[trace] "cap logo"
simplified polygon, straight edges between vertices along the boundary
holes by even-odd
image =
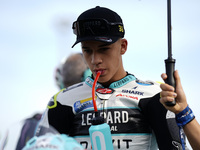
[[[118,25],[119,29],[119,32],[124,32],[123,26],[122,25]]]
[[[101,25],[101,21],[97,21],[95,20],[93,21],[89,21],[84,23],[83,26],[85,28],[87,28],[91,26],[100,26]]]

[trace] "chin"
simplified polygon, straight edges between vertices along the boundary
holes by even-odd
[[[104,77],[100,77],[98,81],[100,83],[103,85],[107,85],[106,86],[110,84],[110,80],[108,78]]]

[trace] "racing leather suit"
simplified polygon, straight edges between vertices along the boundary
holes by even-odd
[[[184,145],[181,136],[183,134],[179,128],[176,128],[176,140],[178,137],[178,141],[173,140],[174,135],[171,135],[170,128],[168,128],[168,124],[166,116],[167,111],[159,101],[161,88],[158,83],[149,81],[144,82],[139,80],[132,74],[128,74],[124,78],[110,84],[109,88],[105,88],[99,83],[96,84],[96,102],[99,113],[105,118],[105,122],[109,124],[110,126],[113,142],[114,149],[117,150],[127,149],[134,150],[156,150],[154,149],[167,150],[184,149]],[[41,125],[46,126],[50,125],[57,129],[60,133],[64,133],[74,137],[85,149],[91,149],[90,139],[88,130],[91,125],[91,121],[94,116],[94,111],[92,99],[92,87],[94,80],[89,76],[84,82],[74,85],[62,90],[52,97],[44,114],[40,123]],[[170,118],[174,127],[177,127],[176,123],[174,118]],[[111,90],[113,92],[106,92]]]

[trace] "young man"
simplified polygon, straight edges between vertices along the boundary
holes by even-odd
[[[183,129],[187,137],[190,144],[194,150],[199,150],[200,148],[200,126],[195,117],[192,111],[188,106],[187,100],[183,90],[178,72],[179,71],[175,71],[174,74],[176,82],[176,93],[174,87],[171,86],[167,84],[161,84],[160,86],[162,90],[161,95],[160,101],[163,105],[167,109],[175,113],[176,115],[176,120],[178,124],[179,127]],[[170,102],[176,99],[176,105],[172,107],[168,107],[166,104],[166,102]],[[167,75],[166,74],[162,74],[162,76],[163,80],[167,79]]]
[[[126,53],[128,41],[124,37],[125,32],[121,17],[115,12],[107,8],[97,6],[82,13],[73,24],[73,31],[77,36],[77,40],[73,46],[80,42],[83,54],[88,66],[92,72],[92,77],[88,77],[86,81],[72,86],[59,92],[50,101],[48,107],[41,123],[42,124],[48,127],[50,125],[57,129],[60,133],[64,133],[74,137],[86,149],[91,149],[91,144],[88,131],[95,113],[94,112],[92,97],[92,86],[99,70],[101,73],[96,86],[96,100],[97,108],[100,114],[110,126],[114,149],[122,149],[139,150],[143,149],[153,150],[158,149],[163,150],[184,149],[184,142],[181,135],[184,134],[179,129],[174,118],[168,120],[166,117],[167,111],[160,102],[160,85],[154,82],[141,81],[133,75],[125,71],[122,61],[122,55]],[[168,121],[173,127],[169,126]]]

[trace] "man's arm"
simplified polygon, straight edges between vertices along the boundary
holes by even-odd
[[[185,133],[187,137],[190,144],[194,150],[200,149],[200,126],[196,119],[195,119],[193,114],[191,110],[188,106],[188,105],[185,94],[183,90],[178,72],[179,71],[175,71],[174,74],[175,79],[176,83],[176,92],[174,88],[174,87],[171,86],[167,84],[161,84],[160,86],[162,90],[161,94],[159,95],[161,96],[160,101],[166,109],[167,109],[175,113],[176,114],[176,118],[178,124],[179,123],[181,124],[178,126],[182,126]],[[164,104],[167,102],[170,102],[174,100],[175,99],[176,101],[176,105],[170,107]],[[166,74],[162,74],[161,76],[163,80],[166,80],[167,79],[167,75]]]

